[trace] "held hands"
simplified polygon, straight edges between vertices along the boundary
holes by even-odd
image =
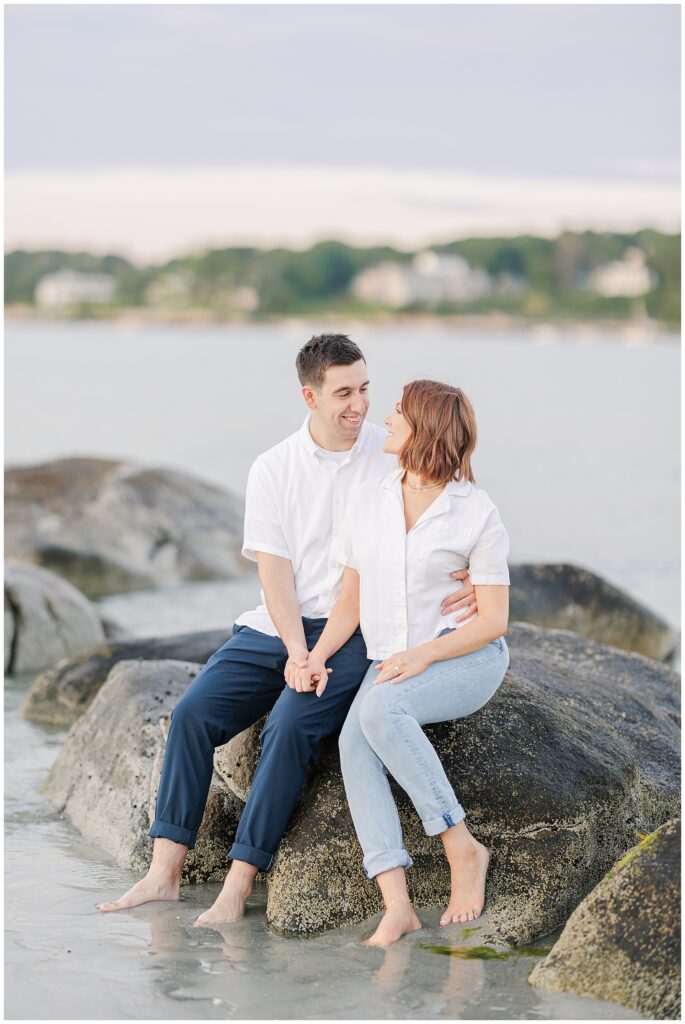
[[[385,682],[400,683],[426,670],[433,661],[424,653],[420,647],[416,647],[389,656],[377,666],[379,674],[374,680],[374,685]]]
[[[288,650],[288,657],[284,671],[284,677],[287,684],[291,689],[297,689],[296,684],[297,673],[308,665],[309,651],[304,645],[300,647],[293,647]]]
[[[322,695],[326,687],[329,674],[334,670],[325,667],[324,662],[312,652],[304,651],[305,657],[302,656],[302,652],[295,652],[290,655],[285,667],[284,674],[287,685],[298,692],[305,693],[315,691],[318,698]]]
[[[469,617],[477,612],[477,608],[475,588],[470,581],[469,570],[465,568],[449,574],[453,580],[463,580],[463,586],[458,590],[443,600],[441,604],[441,614],[445,616],[458,612],[457,617]]]

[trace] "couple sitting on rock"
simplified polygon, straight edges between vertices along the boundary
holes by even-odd
[[[508,538],[495,506],[484,491],[474,487],[471,459],[477,438],[473,409],[461,389],[426,380],[412,381],[385,422],[388,431],[365,421],[369,405],[367,367],[360,349],[343,334],[312,337],[298,354],[296,366],[309,414],[301,429],[257,458],[248,478],[243,554],[258,563],[263,604],[237,619],[231,639],[211,657],[173,711],[157,799],[152,862],[148,874],[118,901],[99,905],[103,912],[130,908],[152,900],[179,900],[182,865],[197,836],[212,775],[214,750],[270,712],[261,737],[261,755],[230,854],[232,863],[218,900],[194,923],[210,927],[241,918],[257,872],[269,870],[320,740],[340,730],[340,754],[346,794],[361,847],[365,874],[379,884],[387,911],[369,943],[385,946],[421,926],[408,897],[405,870],[411,866],[387,776],[391,774],[411,798],[428,835],[440,835],[451,871],[451,897],[440,923],[475,921],[482,912],[489,852],[469,833],[461,806],[422,725],[471,715],[493,697],[507,670]]]

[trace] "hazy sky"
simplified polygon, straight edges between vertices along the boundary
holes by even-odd
[[[288,197],[298,206],[296,183],[267,223],[259,200],[286,175],[305,168],[322,182],[324,215],[306,229],[315,236],[343,222],[351,235],[382,233],[386,222],[402,218],[402,193],[415,213],[424,206],[426,232],[442,217],[446,234],[480,221],[495,230],[490,199],[498,196],[522,222],[536,217],[515,192],[502,194],[503,183],[535,182],[533,206],[545,181],[562,220],[584,215],[577,190],[595,189],[588,217],[618,181],[623,183],[626,216],[649,217],[653,196],[655,222],[660,219],[659,196],[668,200],[671,220],[677,217],[680,140],[680,11],[678,5],[404,6],[201,6],[5,6],[7,241],[56,238],[65,228],[46,219],[44,204],[67,205],[75,236],[94,237],[69,190],[96,194],[135,222],[134,200],[155,206],[155,192],[176,190],[190,222],[169,245],[192,243],[192,199],[206,174],[222,175],[233,196],[224,214],[219,206],[213,226],[221,237],[302,238],[302,223],[288,216]],[[388,186],[377,180],[361,218],[354,200],[355,185],[382,171]],[[436,199],[411,185],[419,179],[436,182]],[[129,243],[141,251],[156,241],[139,232]],[[481,178],[485,192],[477,202],[466,182]],[[128,192],[121,175],[146,171]],[[260,192],[245,181],[245,171],[256,169]],[[209,236],[198,208],[197,242]],[[353,168],[349,189],[341,183],[340,170]],[[117,226],[99,228],[102,245]],[[383,209],[383,195],[390,190],[395,206]],[[565,211],[569,182],[577,193]]]

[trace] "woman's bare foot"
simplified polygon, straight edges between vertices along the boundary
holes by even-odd
[[[142,880],[137,883],[118,900],[97,905],[97,909],[104,912],[108,912],[133,908],[152,901],[175,901],[180,900],[180,880],[150,872]]]
[[[200,915],[194,923],[193,927],[211,927],[236,921],[243,917],[245,913],[246,902],[252,892],[254,878],[258,870],[243,862],[235,861],[232,866],[227,876],[222,889],[214,904],[206,911]]]
[[[489,851],[471,835],[462,823],[441,834],[444,844],[451,871],[451,895],[448,907],[441,918],[440,924],[444,926],[453,923],[464,923],[475,920],[481,915],[485,900],[485,883],[489,860]],[[455,836],[449,834],[460,830]]]
[[[378,927],[374,933],[364,944],[370,946],[386,947],[397,941],[405,934],[421,929],[422,925],[409,901],[390,905],[386,911]]]

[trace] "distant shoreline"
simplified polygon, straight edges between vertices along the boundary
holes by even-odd
[[[655,338],[680,333],[680,325],[660,322],[649,318],[631,319],[603,318],[590,319],[546,318],[524,318],[497,312],[486,314],[469,314],[384,313],[362,316],[345,311],[328,310],[319,314],[307,313],[265,317],[223,316],[202,309],[170,310],[131,307],[104,311],[99,316],[45,315],[34,307],[19,305],[5,306],[5,323],[33,322],[38,323],[110,323],[134,327],[155,325],[184,326],[204,325],[251,326],[282,324],[322,327],[364,326],[383,327],[424,327],[433,331],[467,329],[496,334],[522,330],[533,330],[537,335],[566,332],[622,334],[628,337]]]

